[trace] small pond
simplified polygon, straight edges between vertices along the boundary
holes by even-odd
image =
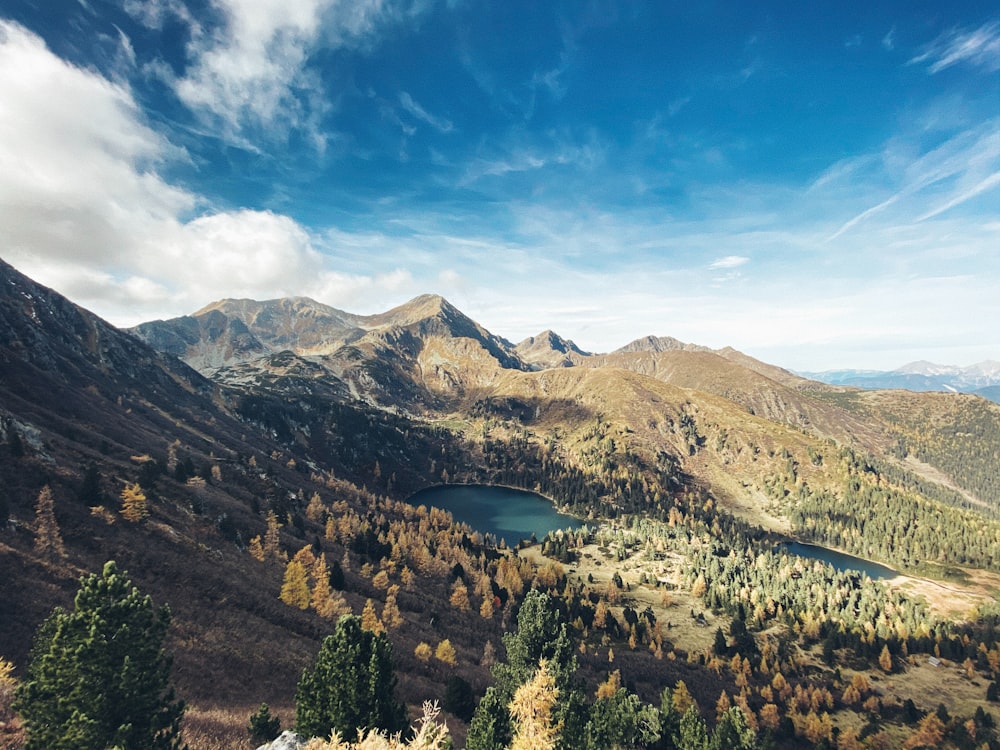
[[[788,542],[779,546],[788,552],[803,557],[820,560],[828,563],[838,570],[842,571],[851,570],[863,572],[873,579],[890,579],[899,575],[896,571],[883,565],[850,555],[832,550],[821,546],[796,542]]]
[[[580,528],[584,523],[575,518],[558,512],[549,500],[536,493],[503,487],[479,485],[444,485],[421,490],[407,499],[408,504],[432,506],[450,512],[456,522],[465,522],[473,529],[485,534],[493,534],[497,540],[502,539],[512,546],[534,534],[539,541],[551,530]]]

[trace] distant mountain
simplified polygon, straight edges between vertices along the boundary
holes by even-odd
[[[651,335],[637,339],[616,350],[612,353],[633,353],[637,352],[658,353],[670,351],[711,351],[709,348],[694,344],[689,344],[672,337],[659,337]]]
[[[521,360],[532,365],[544,368],[562,367],[573,366],[575,358],[591,356],[579,348],[573,341],[563,338],[550,330],[546,330],[536,336],[529,337],[517,344],[514,350]]]
[[[915,391],[941,391],[975,393],[991,400],[997,400],[994,388],[1000,385],[1000,362],[987,360],[967,367],[940,365],[925,361],[913,362],[892,371],[858,370],[841,370],[801,373],[805,377],[832,385],[848,386],[867,390],[890,389],[901,389]]]

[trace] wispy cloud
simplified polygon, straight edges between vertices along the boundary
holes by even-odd
[[[399,96],[399,101],[403,109],[419,120],[429,125],[436,130],[442,133],[450,133],[453,129],[453,123],[447,119],[433,115],[418,103],[413,98],[408,92],[401,92]]]
[[[923,52],[909,60],[910,64],[926,64],[930,73],[935,74],[955,65],[964,64],[983,68],[989,72],[997,72],[1000,68],[1000,21],[992,20],[973,30],[952,30],[942,34],[925,47]]]
[[[896,43],[895,39],[896,33],[896,28],[894,25],[885,35],[881,40],[881,44],[884,49],[888,51],[894,50]]]
[[[717,259],[708,265],[709,268],[714,270],[727,269],[734,269],[744,265],[750,261],[750,257],[735,255],[730,255]]]
[[[993,119],[955,134],[935,147],[923,153],[919,152],[919,139],[915,136],[900,136],[885,144],[880,160],[882,181],[895,187],[891,195],[847,219],[827,240],[835,240],[862,223],[894,206],[899,209],[898,222],[903,224],[924,221],[956,207],[998,186],[997,172],[1000,168],[1000,120]],[[851,173],[857,165],[849,160],[844,166],[835,165],[813,185],[823,185]]]

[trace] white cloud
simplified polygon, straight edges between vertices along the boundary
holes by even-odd
[[[989,72],[997,72],[1000,68],[1000,21],[993,20],[973,30],[952,30],[942,34],[929,44],[921,54],[911,59],[910,64],[926,64],[930,73],[934,74],[960,63],[983,68]]]
[[[192,35],[187,49],[189,68],[176,79],[164,65],[150,67],[163,75],[190,109],[211,124],[220,128],[225,137],[248,147],[262,132],[280,138],[290,130],[303,130],[322,151],[323,138],[319,123],[330,107],[320,73],[309,66],[311,56],[320,48],[354,47],[368,43],[379,29],[419,16],[427,9],[423,0],[209,0],[223,20],[219,28],[203,29],[177,0],[157,0],[149,5],[128,0],[126,9],[149,26],[159,26],[170,13],[188,24]]]
[[[409,283],[406,272],[352,275],[332,273],[307,232],[289,217],[265,211],[214,212],[189,220],[188,215],[205,206],[199,197],[167,182],[156,172],[162,165],[187,156],[144,123],[129,89],[60,60],[33,34],[12,23],[0,22],[0,224],[4,229],[4,255],[15,267],[119,325],[187,313],[224,296],[268,297],[306,293],[336,304],[340,295],[352,300],[359,289],[399,290]]]
[[[185,155],[144,124],[129,91],[94,74],[69,65],[49,52],[40,38],[16,25],[0,21],[0,177],[0,226],[4,227],[5,251],[18,256],[39,256],[67,260],[83,256],[111,265],[128,263],[128,255],[150,225],[166,221],[195,207],[197,197],[162,180],[154,170],[166,159],[181,158]]]
[[[745,256],[730,255],[718,259],[712,262],[709,266],[710,269],[733,269],[744,265],[749,262],[749,258]]]

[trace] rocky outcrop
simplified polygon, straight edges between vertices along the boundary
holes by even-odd
[[[306,745],[306,741],[300,735],[290,730],[286,730],[277,738],[271,742],[258,747],[257,750],[298,750]]]

